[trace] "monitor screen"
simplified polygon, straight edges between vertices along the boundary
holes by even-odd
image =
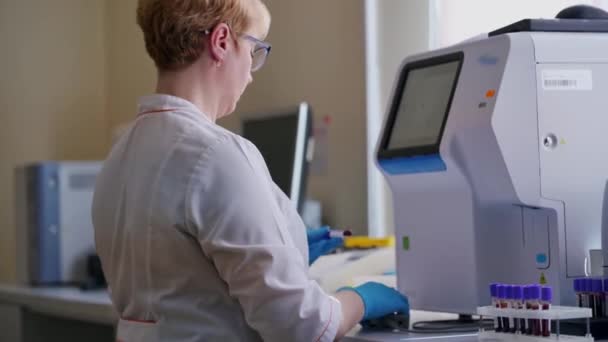
[[[462,54],[453,54],[420,61],[405,65],[396,89],[391,109],[380,151],[385,157],[406,156],[425,154],[438,153],[439,145],[457,82],[462,61]]]
[[[259,115],[243,121],[242,135],[256,146],[264,158],[269,170],[272,179],[295,204],[300,210],[304,199],[305,189],[307,182],[307,157],[308,139],[311,134],[311,118],[308,105],[302,103],[298,108],[280,113],[268,115]]]
[[[277,117],[258,120],[251,120],[244,123],[243,132],[244,137],[254,143],[261,153],[265,160],[271,175],[275,183],[289,196],[293,174],[293,167],[295,155],[295,149],[297,126],[297,116],[289,115],[290,116]]]

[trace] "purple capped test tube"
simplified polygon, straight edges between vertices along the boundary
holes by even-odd
[[[531,310],[540,310],[541,288],[539,285],[530,285],[529,290],[529,298],[528,300],[529,306],[526,306]],[[531,319],[528,321],[531,328],[531,335],[540,336],[541,334],[540,319]]]
[[[498,293],[497,289],[499,284],[497,283],[494,283],[490,284],[490,294],[491,296],[492,306],[497,307],[496,305],[498,294]]]
[[[603,297],[603,283],[602,279],[592,279],[591,295],[590,295],[592,306],[593,316],[597,318],[602,316],[604,310],[602,300],[601,302],[601,297]]]
[[[520,310],[524,310],[524,305],[523,286],[513,286],[513,297],[514,309]],[[515,318],[514,323],[515,326],[513,330],[517,333],[525,333],[525,319],[521,318]]]
[[[502,309],[507,309],[508,307],[507,296],[506,291],[507,285],[501,285],[498,285],[497,290],[499,303],[499,307]],[[509,321],[508,317],[498,317],[499,321],[500,331],[503,332],[509,332]]]
[[[507,304],[507,308],[511,309],[515,307],[513,303],[514,299],[513,292],[513,286],[511,285],[505,285],[505,292]],[[507,324],[506,328],[503,328],[504,332],[507,332],[514,333],[515,331],[514,317],[508,317],[507,319],[506,317]]]
[[[498,286],[501,285],[497,283],[493,283],[491,284],[490,285],[490,290],[492,306],[495,308],[500,308],[500,306],[498,296]],[[499,318],[495,316],[494,321],[494,326],[495,332],[501,332],[502,330],[502,325]]]
[[[590,278],[583,278],[582,285],[582,297],[583,307],[593,309],[592,302],[591,292],[592,290],[592,279]]]
[[[541,310],[549,310],[551,306],[552,298],[552,287],[541,287]],[[551,323],[549,319],[543,319],[541,323],[541,334],[545,337],[549,337],[551,333]]]
[[[575,278],[573,282],[574,291],[576,296],[576,302],[578,307],[583,307],[582,298],[581,299],[582,287],[582,279],[580,278]]]
[[[529,287],[530,286],[526,285],[524,286],[523,287],[524,309],[529,310]],[[531,334],[530,329],[530,319],[525,319],[524,328],[523,326],[522,333],[525,334]]]
[[[602,295],[601,300],[603,304],[603,308],[602,317],[608,317],[608,305],[607,301],[608,297],[608,278],[607,278],[603,280],[603,291]]]

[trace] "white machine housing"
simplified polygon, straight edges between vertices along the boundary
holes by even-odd
[[[473,314],[476,306],[489,304],[489,284],[493,282],[516,284],[538,283],[543,278],[554,290],[554,304],[575,305],[572,278],[585,276],[588,250],[601,248],[602,199],[608,174],[607,142],[608,116],[608,33],[517,32],[471,41],[405,58],[396,81],[383,132],[378,145],[378,163],[392,191],[395,213],[397,281],[399,290],[408,296],[413,309]],[[402,93],[400,83],[410,65],[451,54],[461,54],[461,67],[437,144],[443,169],[399,167],[400,161],[406,164],[418,156],[387,155],[389,140]]]
[[[52,285],[81,284],[87,282],[87,257],[95,254],[93,229],[91,215],[91,209],[95,180],[102,167],[102,161],[44,161],[31,163],[17,167],[15,171],[16,211],[17,233],[18,281],[25,285]]]

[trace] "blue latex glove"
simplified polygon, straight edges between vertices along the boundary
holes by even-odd
[[[326,254],[342,246],[343,246],[343,238],[330,238],[330,228],[326,226],[320,228],[314,229],[307,229],[307,235],[309,254],[309,265],[311,265],[315,260],[321,256]]]
[[[356,292],[361,298],[364,304],[364,315],[362,321],[379,318],[394,313],[409,314],[409,302],[406,296],[403,295],[395,289],[376,282],[368,282],[356,287],[347,287],[339,289],[338,291],[350,290]]]

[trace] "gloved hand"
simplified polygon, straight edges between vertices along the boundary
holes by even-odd
[[[394,313],[409,314],[409,302],[406,296],[403,295],[393,288],[377,282],[368,282],[356,287],[347,287],[339,289],[338,291],[350,290],[356,292],[361,298],[364,304],[364,315],[362,321],[379,318]]]
[[[330,228],[326,226],[320,228],[314,229],[307,229],[307,235],[309,254],[309,265],[311,265],[317,258],[330,252],[342,246],[343,246],[343,238],[330,238]]]

